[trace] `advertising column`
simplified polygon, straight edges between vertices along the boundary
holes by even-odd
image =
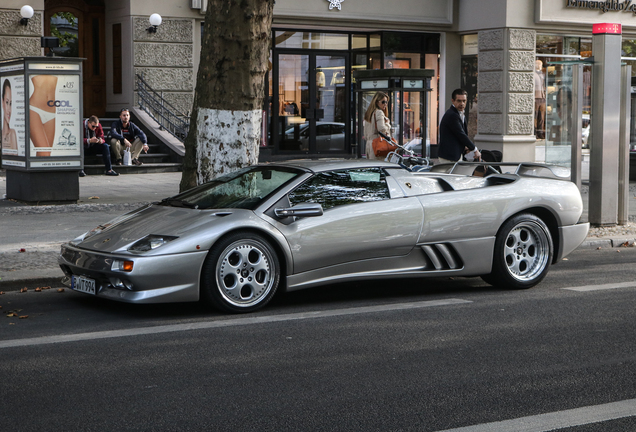
[[[30,203],[48,203],[76,202],[79,198],[79,184],[78,173],[83,167],[82,122],[82,59],[69,58],[26,57],[0,61],[0,80],[2,100],[0,105],[2,165],[7,171],[7,198]]]

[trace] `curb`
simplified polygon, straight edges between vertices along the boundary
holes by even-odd
[[[611,238],[589,238],[584,241],[577,249],[595,248],[603,248],[607,247],[611,248],[626,247],[631,247],[636,243],[636,239],[632,237],[613,237]],[[627,246],[623,245],[627,244]]]
[[[25,287],[29,288],[50,286],[52,288],[57,288],[66,287],[61,282],[63,275],[58,276],[45,276],[21,279],[19,280],[0,280],[0,291],[17,291]]]

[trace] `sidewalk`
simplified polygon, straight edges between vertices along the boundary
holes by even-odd
[[[0,169],[0,291],[19,289],[25,286],[59,286],[63,274],[57,264],[57,256],[61,244],[70,240],[117,216],[143,205],[178,193],[181,173],[163,173],[110,177],[97,175],[80,178],[80,199],[78,204],[66,205],[30,206],[4,199],[6,191],[6,178]],[[630,188],[630,225],[593,229],[581,248],[603,248],[620,247],[625,244],[634,244],[636,238],[636,183],[631,183]],[[582,192],[585,210],[583,220],[587,217],[588,188],[584,186]]]

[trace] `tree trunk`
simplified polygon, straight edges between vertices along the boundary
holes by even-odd
[[[208,0],[208,8],[204,25],[200,60],[189,132],[185,142],[185,157],[180,187],[182,191],[208,181],[220,175],[258,162],[264,89],[264,78],[268,68],[271,28],[274,0]]]

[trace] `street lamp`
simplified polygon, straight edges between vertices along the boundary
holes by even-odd
[[[150,15],[149,20],[151,27],[148,27],[147,30],[150,33],[155,33],[157,32],[157,28],[162,22],[162,18],[159,14],[155,13],[154,13]]]
[[[32,7],[28,5],[24,5],[20,10],[21,17],[20,24],[26,26],[28,25],[29,21],[29,19],[33,17],[34,13],[34,11]]]

